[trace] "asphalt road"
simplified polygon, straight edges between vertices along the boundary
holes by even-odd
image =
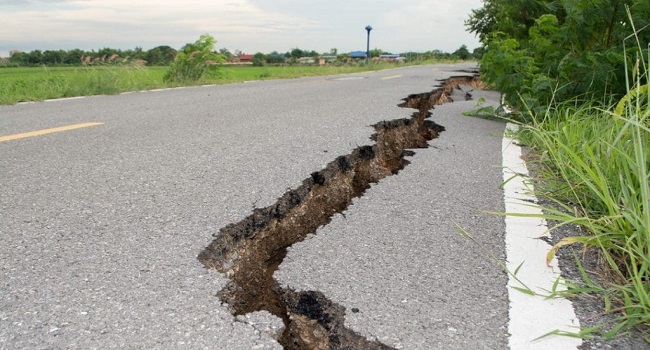
[[[0,137],[92,121],[101,125],[0,142],[0,348],[133,348],[281,349],[267,330],[279,321],[268,314],[234,318],[215,295],[228,281],[221,273],[203,268],[196,257],[220,228],[243,219],[255,208],[268,206],[286,191],[336,158],[359,146],[371,144],[372,123],[411,116],[413,110],[396,107],[406,95],[431,91],[437,79],[447,78],[467,64],[411,67],[372,73],[166,90],[5,106],[0,106]],[[447,129],[425,149],[418,149],[404,170],[377,183],[315,236],[293,246],[276,275],[280,284],[297,289],[319,291],[348,310],[345,324],[354,331],[392,347],[407,349],[507,349],[508,304],[505,273],[473,243],[456,232],[459,224],[499,257],[504,257],[504,219],[482,212],[504,210],[500,149],[504,123],[465,117],[459,113],[475,108],[478,101],[459,101],[433,109],[433,120]],[[475,98],[483,96],[494,103],[496,94],[475,92]]]

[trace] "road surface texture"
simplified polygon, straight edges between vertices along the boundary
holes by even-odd
[[[473,90],[473,100],[464,101],[471,81],[457,81],[449,103],[435,107],[426,122],[438,79],[472,75],[457,71],[474,67],[462,64],[413,67],[371,73],[188,88],[0,106],[0,137],[92,122],[84,127],[0,142],[0,284],[0,349],[176,349],[269,349],[296,348],[503,349],[508,347],[508,313],[507,276],[478,246],[459,234],[457,225],[467,230],[486,248],[504,259],[504,219],[483,212],[504,210],[500,151],[504,123],[461,116],[461,112],[476,108],[480,96],[495,105],[498,94]],[[263,236],[287,231],[290,238],[262,240]]]

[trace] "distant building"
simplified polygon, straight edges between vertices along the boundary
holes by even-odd
[[[311,64],[315,63],[315,58],[313,57],[301,57],[295,61],[299,62],[297,63],[306,64]]]
[[[10,58],[6,57],[0,57],[0,64],[6,64],[10,63]]]
[[[350,52],[350,57],[354,59],[358,59],[360,58],[365,59],[366,57],[366,52],[364,51],[354,51]]]
[[[241,53],[238,57],[239,61],[242,62],[251,62],[253,61],[254,55],[242,54]]]
[[[405,58],[400,56],[399,54],[383,54],[379,56],[379,58],[381,61],[390,62],[401,62],[405,61]]]
[[[320,57],[319,58],[319,64],[322,65],[326,64],[327,63],[333,62],[337,60],[337,56],[333,55],[324,55]]]
[[[254,55],[243,54],[241,54],[237,56],[233,56],[229,61],[230,64],[252,64],[253,59]]]

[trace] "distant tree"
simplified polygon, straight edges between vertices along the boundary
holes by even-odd
[[[265,61],[270,64],[280,64],[285,62],[285,56],[281,54],[276,51],[274,51],[265,56]]]
[[[420,53],[412,51],[408,51],[410,52],[404,52],[400,54],[401,56],[406,58],[406,60],[410,62],[413,61],[417,61],[417,60],[420,55]]]
[[[380,49],[376,48],[370,51],[370,56],[373,57],[378,57],[383,54],[387,54],[388,53]]]
[[[203,34],[196,42],[186,44],[177,54],[169,69],[164,77],[164,81],[171,81],[181,83],[195,82],[207,74],[216,74],[217,70],[217,65],[225,61],[224,55],[214,53],[214,47],[216,40],[210,34]]]
[[[44,63],[44,58],[43,54],[41,50],[32,50],[28,55],[28,63],[31,65],[40,65]]]
[[[10,52],[10,63],[22,66],[29,65],[29,54],[25,52],[15,50]]]
[[[466,45],[463,45],[453,53],[453,55],[463,60],[467,60],[467,59],[471,58],[471,54],[468,49]]]
[[[61,50],[47,50],[43,52],[43,64],[48,65],[59,65],[63,63],[63,60],[65,55],[65,51]]]
[[[98,57],[100,59],[105,61],[107,59],[116,54],[120,54],[118,52],[118,50],[111,48],[106,48],[106,47],[99,50],[98,51],[96,57]]]
[[[441,59],[445,58],[446,54],[442,50],[436,49],[429,51],[430,54],[432,59]]]
[[[130,49],[122,51],[119,53],[121,57],[127,58],[131,60],[144,60],[146,61],[147,52],[143,51],[142,47],[135,47],[134,49]]]
[[[299,57],[304,57],[305,55],[304,51],[298,48],[295,48],[291,50],[290,54],[291,58],[296,59],[301,58]]]
[[[218,50],[219,54],[223,55],[226,59],[226,60],[230,60],[233,56],[234,58],[234,54],[230,52],[227,48],[222,48]]]
[[[177,51],[169,46],[164,45],[162,46],[158,46],[147,51],[145,58],[148,65],[152,65],[163,66],[170,65],[173,61],[177,53]]]
[[[485,52],[485,48],[483,47],[478,47],[473,50],[472,55],[475,59],[481,59],[481,58]]]
[[[83,50],[78,49],[75,49],[67,51],[63,58],[63,62],[64,64],[75,65],[81,64],[82,60],[82,58],[81,58],[84,54]]]
[[[253,64],[253,66],[264,66],[266,62],[265,60],[265,56],[263,53],[259,52],[255,54],[254,54],[252,62]]]
[[[134,59],[140,59],[145,60],[146,58],[146,52],[142,50],[144,49],[142,47],[136,46],[134,50],[134,53],[132,57]]]

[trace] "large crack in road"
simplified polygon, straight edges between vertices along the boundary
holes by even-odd
[[[318,228],[329,223],[334,214],[344,212],[354,198],[360,197],[373,184],[388,176],[396,174],[410,163],[405,157],[415,154],[409,149],[427,148],[429,140],[436,138],[445,128],[429,120],[433,106],[451,102],[451,93],[462,84],[475,88],[482,87],[478,75],[452,77],[442,81],[440,86],[431,92],[409,95],[399,107],[418,109],[410,118],[379,122],[373,126],[376,132],[371,138],[375,143],[371,146],[358,147],[349,154],[338,157],[321,170],[313,173],[303,181],[301,186],[288,191],[275,203],[265,208],[254,209],[252,214],[241,221],[222,228],[208,247],[199,254],[198,259],[206,268],[219,270],[229,278],[228,284],[217,294],[221,301],[228,304],[233,315],[243,315],[258,311],[267,311],[283,320],[285,326],[284,331],[277,340],[287,349],[393,349],[379,342],[369,340],[344,326],[345,308],[332,302],[318,291],[298,291],[281,287],[272,276],[286,256],[288,247],[305,239],[307,235],[316,233]]]

